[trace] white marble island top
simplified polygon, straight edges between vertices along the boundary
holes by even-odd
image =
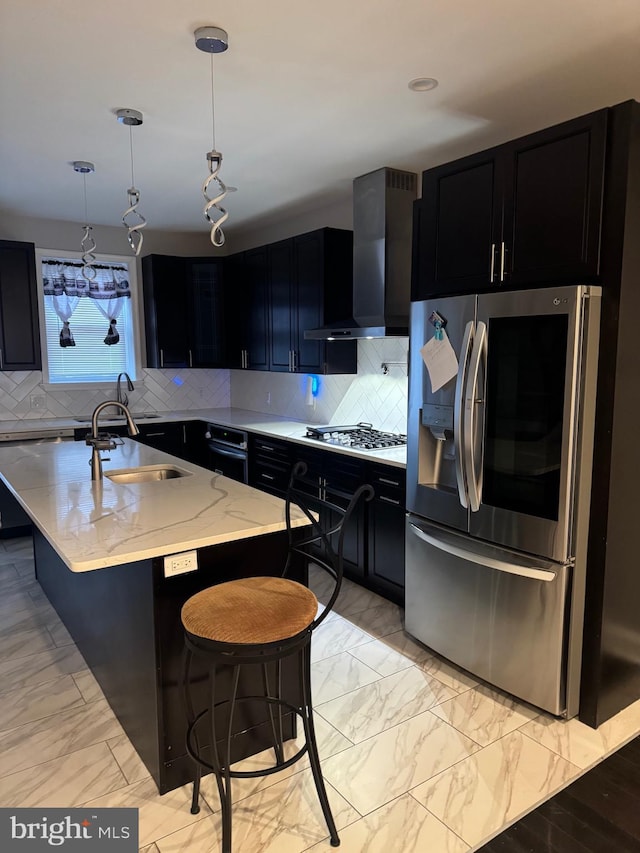
[[[28,443],[0,448],[0,476],[68,567],[75,572],[83,572],[285,530],[284,501],[280,499],[134,441],[125,438],[120,446],[109,453],[110,461],[103,462],[104,472],[150,465],[169,464],[186,472],[188,476],[154,482],[131,484],[114,483],[105,475],[102,481],[90,481],[91,448],[82,442]],[[307,521],[298,512],[300,526]]]

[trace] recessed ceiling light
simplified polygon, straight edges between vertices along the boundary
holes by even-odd
[[[408,84],[409,89],[416,92],[424,92],[432,90],[438,86],[438,82],[435,78],[423,77],[419,77],[411,80]]]

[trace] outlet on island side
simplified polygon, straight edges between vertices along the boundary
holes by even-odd
[[[165,578],[197,570],[198,566],[197,557],[197,551],[189,551],[164,557],[164,574]]]

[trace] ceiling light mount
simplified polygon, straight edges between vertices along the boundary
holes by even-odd
[[[83,174],[93,173],[95,171],[95,167],[93,163],[86,161],[73,161],[71,165],[76,172]]]
[[[202,51],[213,54],[225,52],[228,48],[229,41],[227,32],[220,28],[212,26],[204,26],[195,30],[194,34],[196,47]]]
[[[416,92],[426,92],[435,89],[438,85],[438,79],[427,77],[419,77],[411,80],[408,84],[409,89]]]
[[[123,108],[116,110],[116,115],[119,122],[128,126],[140,126],[143,122],[143,114],[138,110],[127,108]]]

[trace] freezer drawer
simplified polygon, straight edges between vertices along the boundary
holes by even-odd
[[[519,554],[486,544],[409,515],[406,530],[406,630],[431,649],[475,675],[523,700],[557,715],[566,709],[566,667],[571,566]]]

